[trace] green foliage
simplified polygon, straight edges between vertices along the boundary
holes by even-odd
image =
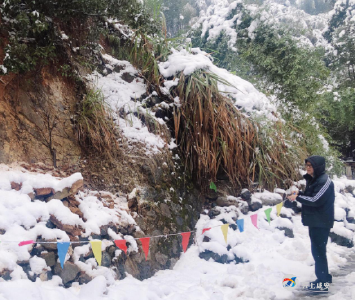
[[[300,47],[296,41],[283,30],[274,29],[264,24],[260,24],[254,32],[254,39],[250,38],[238,39],[237,45],[240,56],[252,64],[255,76],[266,81],[265,88],[275,94],[281,100],[302,107],[309,107],[318,101],[318,91],[323,87],[329,73],[322,59],[322,52],[318,50],[307,49],[306,47]]]
[[[98,39],[105,25],[104,18],[118,19],[134,29],[138,28],[148,34],[154,34],[160,29],[157,22],[151,20],[151,16],[145,7],[138,1],[126,0],[78,0],[74,1],[68,0],[57,1],[51,0],[6,0],[0,6],[2,17],[1,29],[5,35],[3,40],[6,55],[3,65],[8,72],[24,72],[32,69],[39,64],[45,64],[55,58],[58,48],[62,47],[62,34],[58,28],[71,30],[78,36],[74,36],[71,41],[73,46],[84,48],[90,54],[95,54],[98,48]]]

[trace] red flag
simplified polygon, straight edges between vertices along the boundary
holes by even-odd
[[[116,246],[125,252],[126,255],[127,253],[127,249],[126,240],[116,240],[114,241],[116,245]]]
[[[192,232],[183,232],[182,234],[181,232],[182,238],[182,243],[183,251],[186,252],[189,240],[191,233]]]
[[[31,244],[36,243],[32,240],[27,240],[29,241],[23,241],[18,244],[18,246],[22,246]]]
[[[140,238],[141,244],[142,242],[143,252],[144,250],[146,261],[148,256],[149,250],[149,246],[150,238],[148,237],[144,238]]]
[[[202,232],[203,235],[204,233],[204,232],[208,231],[212,228],[204,228]]]

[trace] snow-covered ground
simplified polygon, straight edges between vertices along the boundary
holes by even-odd
[[[219,215],[211,219],[207,214],[201,214],[193,236],[195,243],[182,256],[172,270],[160,271],[150,279],[140,281],[129,275],[123,280],[115,281],[107,268],[100,267],[92,260],[86,263],[76,260],[80,268],[95,278],[89,284],[80,285],[75,283],[68,289],[61,287],[62,279],[55,275],[52,280],[31,282],[15,261],[30,259],[31,268],[34,273],[43,271],[46,267],[43,259],[36,257],[30,258],[28,246],[18,247],[17,242],[28,239],[35,239],[39,234],[46,239],[70,240],[63,230],[46,228],[45,223],[52,213],[64,223],[80,225],[89,233],[98,231],[100,226],[111,221],[134,224],[134,220],[125,210],[126,204],[117,199],[114,210],[109,210],[91,194],[79,194],[80,209],[87,220],[84,222],[66,208],[62,202],[54,199],[47,202],[37,200],[31,201],[28,195],[33,188],[50,187],[55,191],[68,186],[81,176],[77,174],[62,180],[46,175],[29,173],[22,169],[1,165],[0,204],[0,227],[4,232],[0,236],[0,272],[6,268],[12,270],[10,282],[0,278],[0,300],[20,300],[26,295],[26,300],[58,299],[75,300],[81,299],[144,300],[168,299],[172,300],[227,299],[291,299],[294,293],[283,288],[282,281],[289,274],[296,276],[298,285],[314,279],[314,262],[311,255],[307,228],[301,224],[300,215],[294,215],[292,210],[283,207],[281,211],[285,218],[277,217],[276,208],[272,207],[270,225],[263,211],[271,206],[265,205],[257,211],[243,215],[237,206],[217,207]],[[350,181],[344,178],[334,178],[336,189],[336,225],[332,231],[353,241],[355,225],[347,222],[345,218],[344,209],[350,209],[349,216],[355,212],[355,200],[351,193],[339,194],[347,186],[355,186],[355,181]],[[328,260],[331,273],[336,274],[339,269],[347,264],[347,258],[355,251],[351,249],[328,242]],[[235,255],[248,263],[240,263],[232,262],[224,264],[202,259],[198,255],[208,249],[220,255],[225,255],[232,260]],[[355,288],[350,284],[355,279],[355,271],[341,280],[349,284],[328,299],[353,299]],[[228,229],[227,244],[221,230],[222,220],[234,225],[237,218],[244,219],[244,231],[234,230],[232,226]],[[254,194],[252,199],[280,199],[279,195],[268,192]],[[89,244],[74,248],[78,255],[88,250]],[[286,237],[281,227],[293,230],[294,238]],[[23,184],[17,192],[8,184],[12,181]],[[252,224],[250,215],[258,215],[258,229]],[[112,239],[127,238],[116,235],[111,232]],[[105,247],[113,241],[104,241]],[[212,228],[202,234],[202,229]],[[121,255],[121,251],[117,250],[116,256]]]

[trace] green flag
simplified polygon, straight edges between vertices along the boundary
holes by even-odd
[[[264,211],[267,217],[267,219],[270,225],[270,214],[272,210],[272,208],[269,208]]]
[[[215,184],[213,183],[215,182],[211,182],[210,185],[210,189],[215,190],[213,191],[217,192],[217,189]]]

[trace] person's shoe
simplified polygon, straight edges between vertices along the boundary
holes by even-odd
[[[332,283],[332,275],[328,274],[327,282],[330,283]]]

